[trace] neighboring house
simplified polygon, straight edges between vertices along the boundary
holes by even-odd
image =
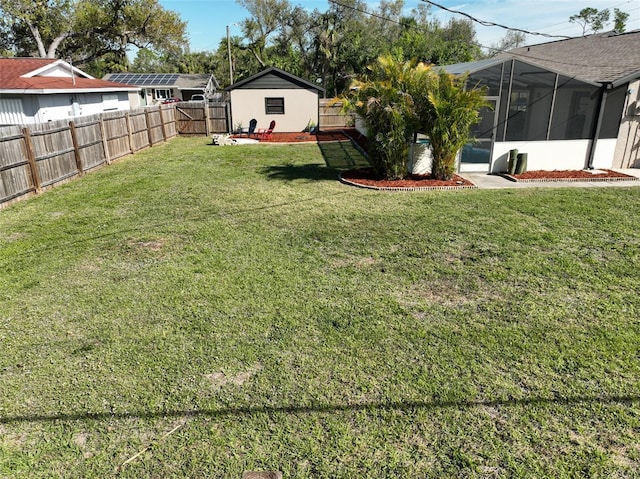
[[[235,126],[241,125],[247,127],[252,119],[256,119],[258,128],[266,128],[273,119],[276,123],[276,132],[300,132],[312,124],[319,126],[319,105],[320,95],[324,89],[310,82],[274,67],[271,67],[253,76],[237,82],[230,86],[225,91],[230,93],[231,113],[231,124]]]
[[[136,99],[138,87],[118,84],[94,78],[64,61],[55,59],[27,58],[0,58],[0,125],[23,124],[32,124],[95,114],[112,110],[128,110],[130,106],[130,95]]]
[[[481,112],[482,119],[473,132],[477,142],[463,149],[460,160],[460,171],[505,172],[510,149],[528,153],[528,170],[548,170],[598,168],[640,168],[640,93],[640,31],[617,34],[612,32],[552,42],[515,49],[495,58],[468,63],[444,66],[443,69],[453,74],[469,74],[468,85],[485,85],[493,111],[485,109]]]
[[[219,85],[214,75],[210,74],[182,74],[172,73],[168,74],[156,73],[112,73],[104,76],[102,79],[118,83],[131,84],[140,87],[140,105],[150,105],[174,98],[185,101],[189,101],[194,94],[203,95],[207,98],[213,98]]]

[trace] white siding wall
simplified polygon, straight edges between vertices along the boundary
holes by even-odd
[[[276,132],[302,132],[310,121],[318,124],[318,96],[316,92],[302,89],[275,89],[271,90],[251,89],[237,89],[231,91],[231,112],[233,127],[241,122],[244,127],[248,127],[251,118],[256,118],[258,128],[267,128],[272,120],[276,121]],[[265,101],[266,97],[285,98],[285,115],[278,114],[274,115],[267,115],[265,111]]]
[[[61,94],[39,95],[37,98],[39,108],[35,116],[36,122],[45,122],[64,119],[69,119],[75,116],[83,116],[101,113],[106,110],[103,101],[102,93],[86,93],[84,94]],[[126,110],[130,108],[129,98],[127,92],[117,92],[118,97],[117,110]],[[113,108],[114,103],[109,103],[108,107]],[[111,92],[104,92],[108,94]]]
[[[27,123],[27,118],[24,111],[22,100],[21,98],[0,98],[0,125],[21,125]]]
[[[72,77],[71,71],[66,66],[57,65],[50,69],[46,70],[42,72],[37,75],[39,77]]]

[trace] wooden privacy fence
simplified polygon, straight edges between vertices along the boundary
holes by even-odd
[[[229,113],[228,115],[229,108],[228,103],[207,103],[203,102],[181,102],[176,104],[176,121],[179,134],[186,135],[204,135],[208,136],[214,133],[225,133],[230,131],[230,126],[228,123]]]
[[[36,193],[120,158],[165,141],[178,135],[189,135],[208,136],[215,133],[225,133],[230,131],[228,103],[180,102],[179,103],[140,108],[127,111],[116,111],[76,118],[71,121],[60,121],[23,126],[0,127],[0,208],[17,199]],[[353,116],[342,114],[342,105],[323,98],[320,102],[320,129],[337,129],[353,126]]]
[[[229,103],[180,102],[175,104],[176,108],[176,125],[180,135],[208,136],[215,133],[224,133],[232,131],[229,121]],[[319,121],[320,129],[340,129],[354,126],[354,115],[342,113],[342,102],[335,103],[330,99],[321,99],[319,105]]]
[[[333,99],[321,99],[319,105],[319,122],[321,130],[332,129],[351,128],[355,125],[353,115],[342,113],[343,103],[341,102],[337,102]]]
[[[177,135],[174,105],[162,105],[126,111],[116,111],[76,118],[72,121],[60,121],[23,126],[12,126],[0,128],[0,208],[12,201],[60,183],[124,156],[165,141]]]

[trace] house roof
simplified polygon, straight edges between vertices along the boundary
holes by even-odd
[[[172,73],[168,74],[158,73],[111,73],[104,76],[102,79],[119,83],[124,83],[136,85],[145,88],[176,88],[182,90],[196,89],[203,90],[207,87],[209,80],[213,82],[215,87],[219,86],[215,77],[211,74],[182,74]]]
[[[229,91],[241,88],[269,88],[273,89],[284,88],[287,83],[289,87],[293,84],[299,88],[315,90],[321,92],[326,91],[322,87],[275,67],[270,67],[257,74],[237,82],[225,89],[225,91]]]
[[[566,75],[591,82],[600,83],[611,83],[615,86],[635,78],[640,78],[640,29],[625,33],[609,32],[551,42],[519,48],[508,51],[506,55],[520,59],[525,59],[535,64]]]
[[[61,60],[55,59],[27,58],[0,58],[0,93],[25,93],[44,94],[69,92],[112,91],[126,91],[137,90],[134,86],[119,84],[94,78],[69,64]]]
[[[210,79],[212,81],[215,88],[219,88],[219,85],[214,75],[208,74],[181,74],[176,83],[177,87],[182,90],[187,89],[205,89]]]

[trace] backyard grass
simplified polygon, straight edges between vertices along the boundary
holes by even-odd
[[[220,147],[208,146],[206,138],[179,138],[120,161],[86,177],[0,211],[0,477],[241,478],[244,471],[282,471],[285,478],[536,477],[640,477],[640,188],[536,189],[401,193],[381,193],[348,187],[336,181],[336,168],[363,163],[357,152],[345,144]]]

